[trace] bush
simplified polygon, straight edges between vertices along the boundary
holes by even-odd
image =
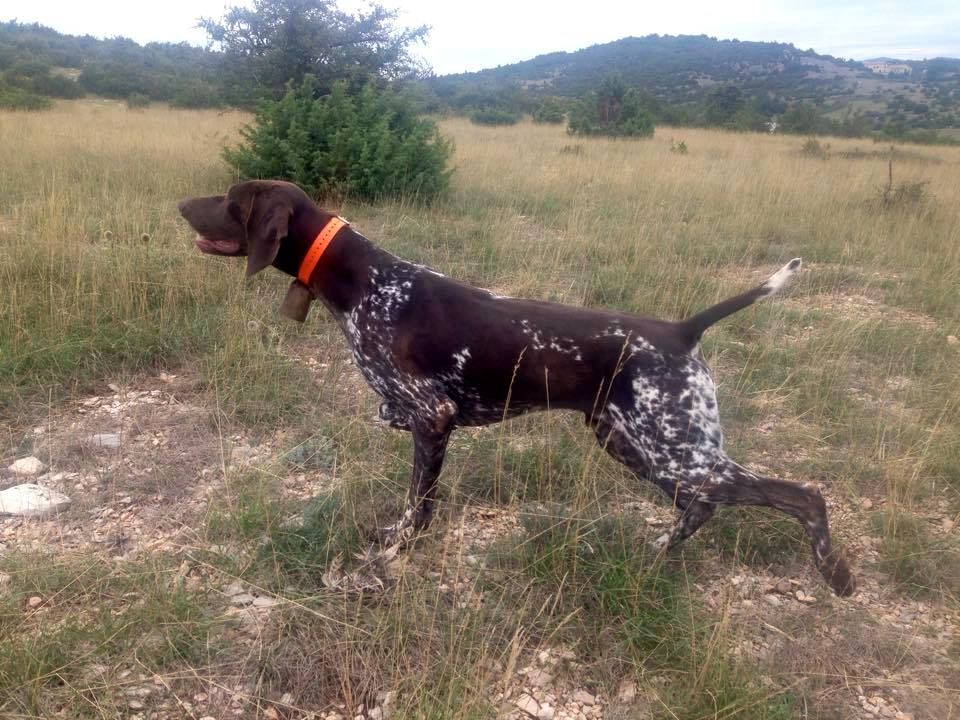
[[[815,137],[809,137],[804,143],[801,149],[801,153],[807,157],[819,159],[826,159],[829,155],[829,145],[820,143]]]
[[[2,84],[0,84],[0,109],[11,110],[36,111],[48,109],[51,105],[51,101],[48,98],[40,96],[23,89]]]
[[[147,95],[140,93],[131,93],[126,100],[127,107],[133,109],[147,108],[151,103],[151,99]]]
[[[655,125],[653,116],[642,104],[640,96],[634,89],[625,87],[621,79],[614,77],[606,80],[602,83],[599,90],[588,94],[582,101],[573,107],[568,118],[568,133],[583,135],[598,135],[628,137],[649,137],[653,135]]]
[[[556,98],[550,97],[543,100],[539,106],[533,111],[532,116],[534,121],[540,123],[559,124],[564,122],[565,118],[565,112],[561,102]]]
[[[512,111],[499,108],[481,108],[473,112],[470,117],[471,121],[477,124],[497,126],[510,125],[516,124],[520,119],[520,115]]]
[[[433,197],[447,188],[451,171],[446,166],[453,149],[452,144],[440,135],[435,123],[417,115],[410,100],[391,91],[381,91],[368,84],[355,95],[348,94],[346,82],[335,84],[330,95],[316,99],[317,82],[312,76],[306,76],[298,88],[290,84],[282,100],[264,102],[259,106],[254,123],[241,131],[246,142],[237,147],[224,149],[224,157],[243,177],[284,179],[296,182],[313,194],[346,194],[369,199],[393,196]]]

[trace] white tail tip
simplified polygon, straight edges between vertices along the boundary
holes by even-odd
[[[780,269],[766,281],[762,287],[765,291],[764,297],[770,296],[778,292],[799,270],[801,266],[801,258],[794,258],[787,264]]]

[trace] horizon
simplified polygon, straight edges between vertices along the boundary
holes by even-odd
[[[917,61],[937,57],[960,57],[960,9],[944,2],[922,0],[907,8],[895,2],[878,2],[868,14],[860,4],[782,3],[779,9],[747,2],[736,4],[728,17],[705,19],[706,0],[695,0],[693,7],[685,6],[682,18],[670,9],[622,8],[610,0],[602,0],[589,16],[552,9],[542,0],[518,6],[499,0],[486,3],[484,14],[471,18],[435,0],[406,0],[386,5],[397,10],[399,26],[431,25],[426,42],[411,49],[437,75],[468,73],[521,62],[545,54],[574,51],[627,38],[654,35],[705,35],[719,40],[788,43],[800,50],[861,62],[877,58]],[[63,0],[35,0],[21,12],[1,18],[27,24],[36,22],[66,35],[90,35],[96,38],[124,37],[143,45],[151,42],[184,43],[201,47],[208,46],[205,33],[195,25],[200,17],[222,17],[228,5],[222,0],[170,0],[162,6],[134,7],[119,0],[105,0],[85,5],[81,10]],[[370,7],[362,0],[344,0],[336,5],[349,13]],[[543,17],[551,17],[550,27],[544,27]],[[857,28],[857,32],[843,31],[844,27]],[[612,12],[597,12],[609,5]],[[247,1],[229,5],[250,5]]]

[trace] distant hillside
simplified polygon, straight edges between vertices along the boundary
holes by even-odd
[[[152,100],[166,101],[185,106],[207,106],[219,104],[230,99],[224,96],[218,76],[221,67],[219,54],[183,43],[150,43],[144,46],[125,38],[98,39],[90,36],[70,36],[37,24],[11,22],[0,22],[0,97],[75,97],[90,93],[107,97],[125,98],[136,95]]]
[[[960,127],[960,60],[942,58],[926,61],[877,60],[906,65],[910,72],[894,76],[873,71],[863,63],[798,49],[791,44],[721,40],[704,36],[652,36],[628,38],[571,52],[550,53],[522,62],[476,72],[431,78],[429,86],[439,100],[456,108],[487,104],[517,103],[530,107],[547,95],[568,99],[582,97],[608,76],[618,74],[629,85],[642,91],[661,120],[708,124],[711,93],[729,85],[739,90],[743,108],[765,122],[785,114],[791,107],[809,105],[821,120],[838,122],[857,116],[856,126],[868,130],[895,133]]]

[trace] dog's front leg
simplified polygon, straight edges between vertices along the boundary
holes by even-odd
[[[407,542],[416,531],[424,529],[430,524],[439,476],[442,466],[449,437],[454,425],[457,407],[453,401],[444,398],[430,404],[430,414],[421,413],[411,418],[410,427],[414,443],[414,458],[412,478],[406,508],[401,520],[379,531],[379,539],[385,546]]]

